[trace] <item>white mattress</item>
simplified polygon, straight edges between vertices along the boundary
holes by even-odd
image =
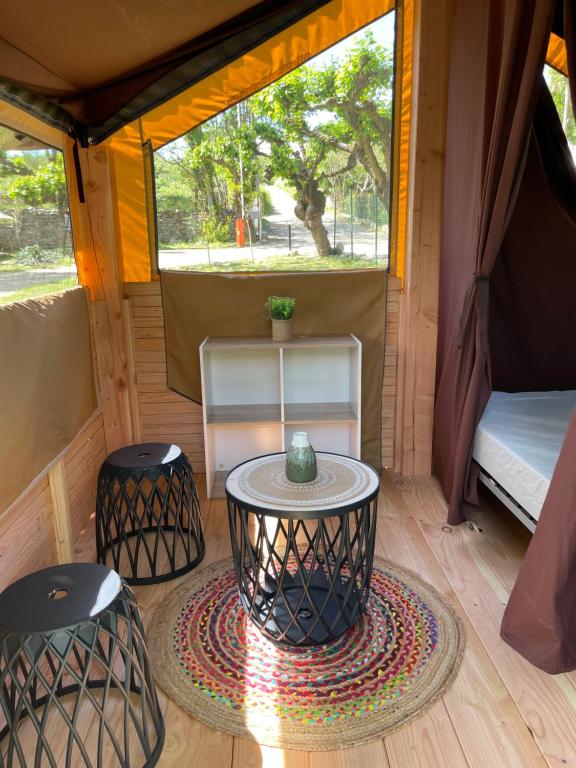
[[[573,410],[576,405],[576,390],[557,392],[540,392],[518,393],[493,392],[478,426],[473,447],[473,457],[489,475],[501,485],[534,519],[538,519],[560,451],[566,430]]]

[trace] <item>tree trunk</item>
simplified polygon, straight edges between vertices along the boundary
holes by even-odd
[[[322,216],[316,216],[309,219],[306,225],[310,230],[319,256],[321,257],[330,255],[331,247],[327,231],[322,222]]]
[[[316,182],[312,179],[301,191],[300,197],[294,210],[297,217],[303,222],[305,227],[310,230],[319,256],[321,257],[330,255],[331,249],[327,231],[323,224],[322,219],[325,210],[326,200],[326,196],[318,187]]]
[[[245,227],[246,239],[248,243],[254,243],[258,241],[258,236],[253,218],[249,213],[244,219]]]

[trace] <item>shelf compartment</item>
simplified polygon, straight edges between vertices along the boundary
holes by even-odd
[[[357,415],[351,402],[331,402],[329,403],[285,403],[285,415],[284,419],[286,423],[325,422],[357,421]]]
[[[206,409],[207,424],[222,424],[276,422],[281,421],[281,408],[280,404],[236,404],[232,405],[208,405]]]
[[[244,424],[216,424],[208,425],[208,446],[207,456],[209,460],[211,473],[222,471],[228,471],[238,464],[256,456],[282,451],[282,426],[278,423],[258,423]]]
[[[280,406],[281,387],[280,382],[280,363],[278,350],[266,348],[232,349],[204,349],[203,362],[203,391],[207,408],[224,406],[249,405],[259,406],[264,404]]]
[[[205,339],[200,350],[203,395],[203,403],[207,488],[210,497],[222,497],[223,481],[228,471],[241,462],[260,455],[282,451],[289,445],[294,431],[307,431],[315,449],[360,457],[361,372],[361,344],[353,335],[345,337],[301,338],[284,343],[276,343],[268,339]]]
[[[347,347],[328,347],[323,349],[305,348],[292,348],[283,350],[283,381],[284,401],[286,406],[301,403],[356,403],[358,399],[359,359],[357,348]]]
[[[323,422],[309,423],[285,424],[284,431],[286,449],[290,446],[294,432],[301,431],[307,432],[309,440],[315,451],[336,453],[351,456],[355,458],[360,458],[357,422]]]

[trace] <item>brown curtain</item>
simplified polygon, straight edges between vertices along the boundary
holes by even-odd
[[[0,307],[0,435],[0,513],[25,490],[28,485],[71,441],[97,407],[91,347],[87,299],[84,288],[77,289]]]
[[[574,298],[576,279],[576,172],[557,113],[549,95],[544,87],[535,118],[533,139],[517,206],[506,237],[498,273],[495,269],[493,293],[500,306],[506,296],[511,299],[507,317],[496,305],[491,315],[493,330],[493,367],[495,380],[515,388],[526,385],[548,389],[576,389],[576,309]],[[538,522],[504,614],[501,630],[502,638],[532,663],[552,674],[576,669],[576,415],[574,411]],[[573,100],[576,94],[574,35],[574,0],[566,3],[565,29]],[[504,349],[496,345],[496,338],[506,325],[508,337],[498,340],[512,354],[505,367],[511,372],[504,374]],[[530,341],[519,356],[516,351],[522,336]],[[531,313],[540,319],[539,323],[527,317]]]
[[[449,504],[448,522],[455,525],[464,519],[464,502],[474,498],[470,464],[473,433],[491,391],[488,353],[488,280],[496,261],[514,204],[523,165],[554,8],[554,0],[454,0],[445,173],[444,215],[440,281],[437,391],[434,418],[434,467]]]
[[[543,79],[524,173],[512,217],[490,280],[490,358],[493,390],[514,392],[576,389],[576,309],[574,299],[576,280],[576,171],[555,105]]]
[[[339,335],[354,333],[362,343],[362,458],[377,468],[381,468],[381,414],[385,329],[386,272],[381,269],[341,272],[255,274],[209,274],[161,271],[161,281],[166,343],[167,375],[169,387],[197,402],[201,402],[201,385],[198,347],[206,336],[233,337],[270,336],[271,328],[264,309],[265,299],[271,295],[295,296],[297,303],[293,324],[294,334],[308,336]]]
[[[504,640],[533,664],[549,673],[559,673],[576,669],[576,475],[575,468],[576,446],[576,412],[572,417],[535,532],[523,562],[504,614],[500,633]]]

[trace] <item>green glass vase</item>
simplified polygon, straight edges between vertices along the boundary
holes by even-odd
[[[285,473],[288,480],[295,483],[305,483],[313,481],[317,476],[317,464],[315,452],[309,442],[307,432],[295,432],[287,452]]]

